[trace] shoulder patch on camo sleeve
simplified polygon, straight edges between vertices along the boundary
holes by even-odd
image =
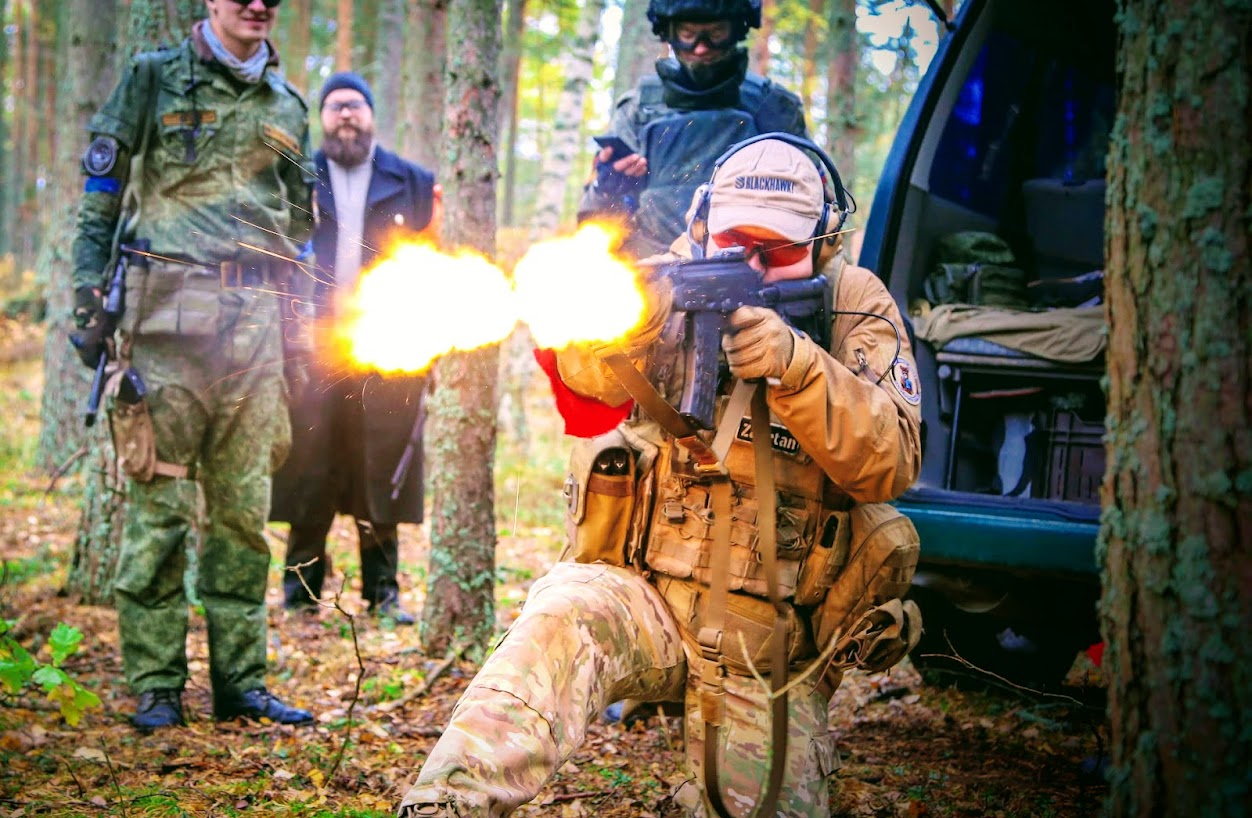
[[[892,363],[890,369],[892,383],[905,401],[913,405],[919,405],[921,398],[920,385],[918,381],[918,376],[915,368],[911,361],[902,357],[897,357]]]
[[[100,135],[94,138],[83,155],[82,164],[85,172],[89,175],[95,177],[105,176],[113,170],[117,162],[119,146],[117,140],[111,136]]]

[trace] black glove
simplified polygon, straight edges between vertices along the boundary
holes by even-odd
[[[105,349],[105,334],[106,326],[102,297],[99,289],[89,286],[82,286],[75,289],[73,314],[75,323],[77,329],[69,335],[70,341],[85,366],[95,369]]]

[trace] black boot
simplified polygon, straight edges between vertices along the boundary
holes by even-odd
[[[220,721],[241,718],[258,721],[265,719],[278,724],[304,725],[314,723],[314,718],[309,711],[287,706],[266,689],[262,687],[236,694],[226,694],[219,697],[215,696],[214,707],[214,717]]]
[[[184,725],[181,702],[181,691],[176,689],[155,689],[141,693],[136,714],[132,718],[132,724],[142,732],[147,733],[162,727]]]
[[[416,617],[401,607],[398,590],[391,589],[385,592],[379,601],[370,605],[369,611],[371,615],[383,619],[389,619],[397,626],[410,626],[416,624]]]

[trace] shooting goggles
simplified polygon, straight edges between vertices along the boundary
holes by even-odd
[[[770,268],[791,266],[800,262],[810,255],[811,238],[796,242],[780,238],[759,238],[737,230],[729,230],[719,233],[711,234],[710,239],[718,248],[742,247],[747,258],[758,255],[763,265]]]
[[[261,0],[266,9],[273,9],[279,6],[282,0]],[[245,7],[251,4],[252,0],[232,0],[237,4],[243,7]]]
[[[710,24],[687,22],[673,22],[671,26],[667,42],[676,52],[691,53],[702,42],[708,50],[724,51],[733,48],[743,37],[740,25],[733,23],[725,23],[727,34],[719,39],[714,39],[714,35],[720,33],[716,28],[710,29]],[[720,27],[716,22],[712,27]],[[696,30],[695,26],[705,26]]]

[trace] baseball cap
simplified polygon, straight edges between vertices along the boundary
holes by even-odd
[[[733,153],[715,173],[709,198],[708,231],[713,234],[748,227],[766,228],[789,240],[800,241],[811,237],[824,205],[822,178],[814,162],[801,149],[780,140],[769,139],[753,143]]]

